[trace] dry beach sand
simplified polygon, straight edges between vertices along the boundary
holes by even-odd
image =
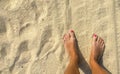
[[[80,66],[80,70],[81,74],[90,74],[89,61],[91,38],[92,34],[95,33],[102,37],[105,41],[106,45],[106,49],[104,53],[103,60],[103,64],[105,68],[113,74],[120,74],[120,1],[118,0],[0,0],[0,74],[64,74],[64,71],[68,62],[68,56],[63,46],[62,36],[70,29],[72,29],[75,31],[77,39],[78,39],[79,46],[82,56],[82,62]]]

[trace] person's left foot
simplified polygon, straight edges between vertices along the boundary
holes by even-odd
[[[64,46],[65,48],[68,52],[70,57],[70,61],[79,62],[79,57],[78,59],[79,56],[77,50],[77,43],[74,31],[72,30],[71,30],[66,34],[65,34],[63,38],[64,40]]]

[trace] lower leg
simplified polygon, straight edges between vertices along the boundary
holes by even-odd
[[[98,62],[99,62],[101,57],[102,57],[105,46],[103,39],[102,39],[96,35],[93,36],[92,47],[90,59],[90,65],[92,72],[92,74],[110,74],[103,68],[102,68]]]
[[[64,39],[64,44],[65,48],[69,54],[70,60],[68,65],[66,69],[64,74],[80,74],[78,64],[79,60],[78,56],[79,57],[77,53],[76,41],[74,32],[72,31],[73,30],[69,31],[69,33],[65,34]]]
[[[78,67],[79,69],[78,64],[75,60],[74,62],[73,59],[71,59],[65,71],[65,74],[80,74]]]
[[[92,73],[93,74],[109,74],[106,70],[99,65],[98,62],[97,62],[93,60],[90,62]]]

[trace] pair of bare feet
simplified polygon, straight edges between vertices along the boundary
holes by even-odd
[[[70,58],[70,63],[68,65],[67,69],[65,70],[65,74],[80,74],[78,68],[79,61],[82,59],[79,59],[79,55],[77,49],[78,51],[77,44],[77,43],[74,31],[73,30],[69,30],[69,32],[65,34],[63,38],[64,40],[64,46],[67,51],[68,51]],[[94,34],[92,38],[91,54],[90,57],[90,67],[92,71],[92,74],[108,74],[107,71],[106,71],[100,66],[98,62],[99,62],[101,57],[102,57],[104,49],[105,49],[105,44],[103,39],[98,36]]]

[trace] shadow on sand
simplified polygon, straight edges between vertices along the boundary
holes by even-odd
[[[77,45],[76,43],[77,47],[78,51],[77,49],[79,56],[80,60],[79,64],[79,68],[85,73],[83,74],[92,74],[92,72],[89,65],[83,56],[78,45],[77,37],[76,39],[75,37],[76,41]],[[103,64],[103,59],[101,55],[101,58],[99,62],[99,63],[101,66],[102,67],[107,71],[108,71],[109,74],[113,74],[111,72],[107,70]]]
[[[110,74],[113,74],[103,65],[103,57],[102,56],[100,60],[99,63],[102,66],[102,68],[104,68]],[[103,55],[102,55],[103,56]]]

